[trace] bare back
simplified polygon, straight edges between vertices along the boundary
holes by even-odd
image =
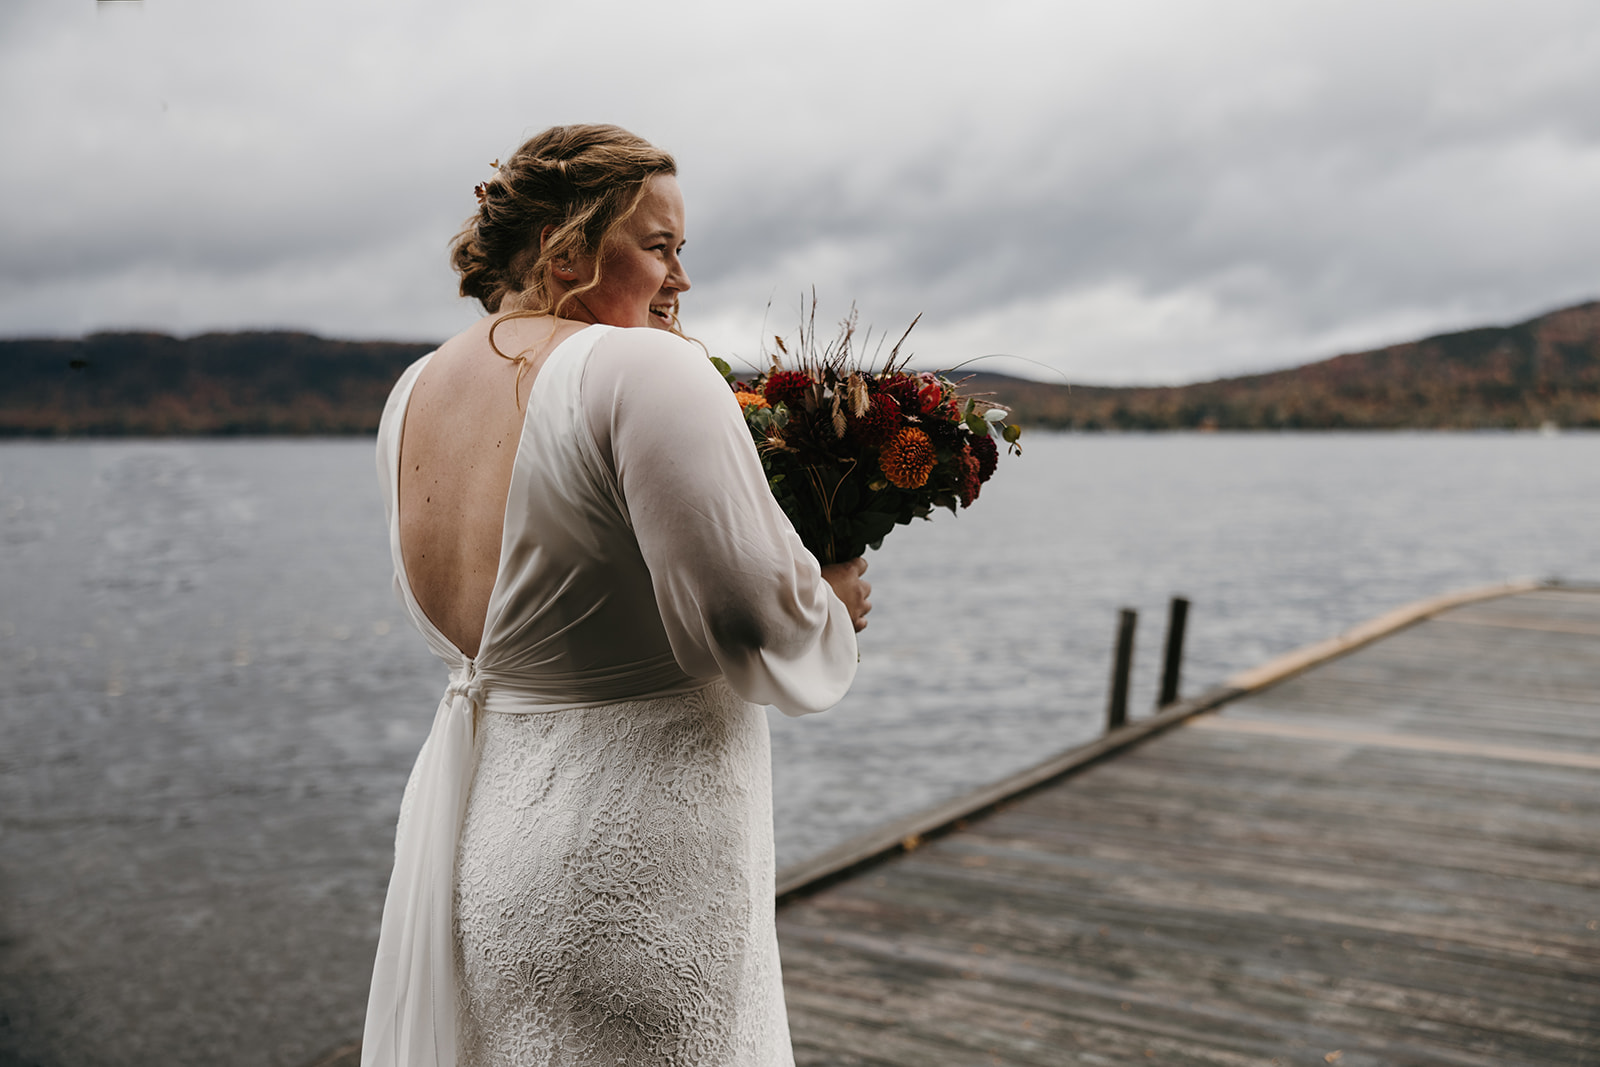
[[[402,558],[415,600],[441,633],[465,655],[476,658],[482,641],[488,608],[499,566],[506,502],[529,394],[544,359],[563,341],[584,327],[582,323],[546,318],[508,320],[495,331],[495,344],[508,355],[527,354],[520,388],[517,384],[517,364],[496,354],[489,345],[490,316],[443,345],[424,367],[412,391],[403,422],[397,506]]]

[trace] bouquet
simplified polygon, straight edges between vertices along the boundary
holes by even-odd
[[[865,369],[850,351],[857,324],[853,310],[832,342],[819,349],[816,339],[814,320],[801,326],[796,354],[791,354],[781,338],[775,338],[777,353],[766,353],[770,369],[744,381],[737,378],[725,361],[711,357],[735,393],[762,460],[770,488],[809,550],[825,565],[852,559],[879,545],[895,525],[931,517],[934,507],[967,508],[997,468],[1000,436],[1010,451],[1020,454],[1020,426],[1005,423],[1008,409],[978,397],[959,394],[957,383],[940,374],[908,371],[900,354],[910,327],[878,370]]]

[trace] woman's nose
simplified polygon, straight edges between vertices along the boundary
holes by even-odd
[[[668,287],[672,288],[679,292],[683,292],[691,289],[691,282],[680,260],[675,257],[673,269],[668,278]]]

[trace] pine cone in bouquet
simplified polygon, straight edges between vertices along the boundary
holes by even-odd
[[[930,518],[936,506],[955,512],[971,505],[998,466],[998,436],[1018,455],[1020,427],[1005,422],[1008,410],[983,398],[959,394],[958,384],[940,374],[907,370],[901,352],[909,327],[879,370],[865,369],[851,351],[857,323],[853,309],[830,344],[818,348],[812,304],[812,321],[802,323],[795,353],[778,337],[777,352],[767,354],[770,369],[750,380],[737,381],[726,362],[712,358],[734,391],[761,457],[770,488],[809,550],[824,564],[845,561],[877,547],[895,526]]]

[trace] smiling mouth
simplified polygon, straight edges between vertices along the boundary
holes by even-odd
[[[671,305],[652,305],[649,309],[650,314],[656,317],[665,324],[670,325],[673,319],[673,310]]]

